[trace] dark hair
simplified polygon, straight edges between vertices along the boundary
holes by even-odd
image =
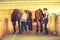
[[[43,15],[43,11],[40,9],[39,9],[41,12]]]
[[[19,13],[18,9],[14,9],[13,13],[15,13],[16,10],[18,13]]]
[[[49,10],[47,8],[43,8],[43,10]]]
[[[26,12],[31,19],[32,16],[32,12],[29,10],[24,10],[24,12]]]
[[[39,11],[40,11],[40,14],[43,14],[43,12],[39,7],[39,9],[35,11],[35,13]]]
[[[39,9],[35,11],[35,20],[36,18],[36,14],[38,11],[40,16],[41,15],[40,17],[44,16],[43,15],[43,11],[39,8]],[[38,16],[38,15],[37,14],[37,16]]]

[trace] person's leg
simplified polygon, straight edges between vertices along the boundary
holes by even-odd
[[[22,20],[21,23],[21,32],[23,32],[23,25],[24,25]]]
[[[45,34],[48,34],[47,23],[44,24],[45,28]]]
[[[48,23],[48,19],[46,17],[45,22],[45,34],[48,34],[47,23]]]
[[[21,32],[20,27],[20,20],[18,21],[19,33]]]
[[[30,32],[30,23],[28,23],[28,26]]]
[[[43,26],[44,25],[40,24],[40,32],[43,32]]]
[[[32,31],[32,23],[30,22],[29,24],[28,22],[29,30]]]
[[[37,23],[36,32],[38,32],[38,21]]]
[[[40,25],[40,32],[43,32],[43,26],[41,22]]]
[[[43,22],[42,24],[43,20],[41,18],[40,21],[40,32],[43,32]]]
[[[12,21],[14,32],[13,33],[17,32],[16,31],[16,21],[14,21],[13,23]]]
[[[31,32],[33,30],[32,27],[32,23],[31,21],[30,27],[31,29],[30,28]]]
[[[24,28],[27,33],[27,31],[26,22],[24,20]]]

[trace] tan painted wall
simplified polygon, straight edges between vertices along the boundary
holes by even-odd
[[[6,32],[11,33],[13,32],[13,26],[12,26],[11,18],[10,17],[11,17],[11,14],[13,10],[10,9],[0,10],[1,13],[0,14],[1,17],[0,17],[1,19],[0,19],[1,21],[0,22],[1,24],[0,24],[0,35],[6,34]],[[52,17],[49,19],[48,28],[51,32],[55,32],[55,20],[54,17]],[[60,28],[59,28],[60,23],[59,23],[59,16],[57,20],[58,20],[58,24],[56,24],[58,27],[56,27],[56,28],[59,28],[59,29],[57,30],[58,33],[60,33],[60,30],[59,30]],[[8,24],[7,25],[8,25],[8,27],[6,27],[6,22],[5,22],[5,18],[8,18]],[[32,12],[33,17],[34,16],[34,13]],[[18,28],[18,27],[17,28]],[[8,30],[8,31],[7,31]]]
[[[34,18],[34,10],[36,10],[36,9],[41,8],[41,9],[45,7],[48,8],[48,10],[51,12],[53,11],[51,9],[55,10],[56,11],[55,9],[59,9],[60,10],[60,3],[54,3],[54,2],[25,2],[25,3],[24,2],[2,2],[2,3],[0,3],[0,19],[1,21],[0,21],[0,36],[2,36],[3,34],[6,34],[6,29],[7,29],[7,27],[5,26],[5,22],[4,21],[5,18],[8,18],[8,33],[12,33],[13,32],[13,27],[12,27],[12,24],[10,19],[10,17],[13,10],[11,10],[17,8],[17,9],[21,9],[22,10],[28,9],[32,11],[33,17]],[[50,21],[49,21],[49,23],[48,23],[48,29],[53,32],[55,31],[55,19],[53,17],[49,18]],[[60,27],[59,28],[60,24],[59,21],[60,19],[59,19],[60,16],[58,18],[57,20],[58,20],[58,24],[56,24],[57,25],[58,25],[57,28],[58,29],[57,32],[58,32],[58,34],[60,34]],[[60,14],[59,14],[60,15]],[[17,27],[18,28],[18,27]]]

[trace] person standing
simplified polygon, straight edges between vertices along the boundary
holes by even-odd
[[[38,28],[39,23],[40,23],[40,32],[43,32],[43,11],[41,9],[39,9],[35,11],[35,19],[37,23],[37,29],[36,30],[37,33],[39,29]],[[38,22],[40,22],[38,23]]]
[[[44,16],[44,24],[45,34],[48,34],[48,30],[47,26],[48,22],[48,15],[49,15],[47,11],[49,10],[47,8],[43,8],[45,18]]]
[[[25,10],[22,14],[21,21],[20,19],[21,25],[21,30],[22,34],[24,31],[27,32],[26,21],[27,23],[27,13],[26,15]]]
[[[32,15],[31,11],[27,10],[24,11],[26,12],[28,17],[27,18],[27,23],[29,31],[30,32],[32,32]]]
[[[19,32],[20,34],[20,19],[18,15],[19,15],[19,13],[18,9],[14,9],[12,15],[11,14],[11,19],[13,26],[14,32],[13,33],[17,32],[16,31],[16,22],[18,22]]]

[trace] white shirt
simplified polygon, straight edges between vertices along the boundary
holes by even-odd
[[[27,19],[27,14],[25,13],[22,14],[22,19]]]

